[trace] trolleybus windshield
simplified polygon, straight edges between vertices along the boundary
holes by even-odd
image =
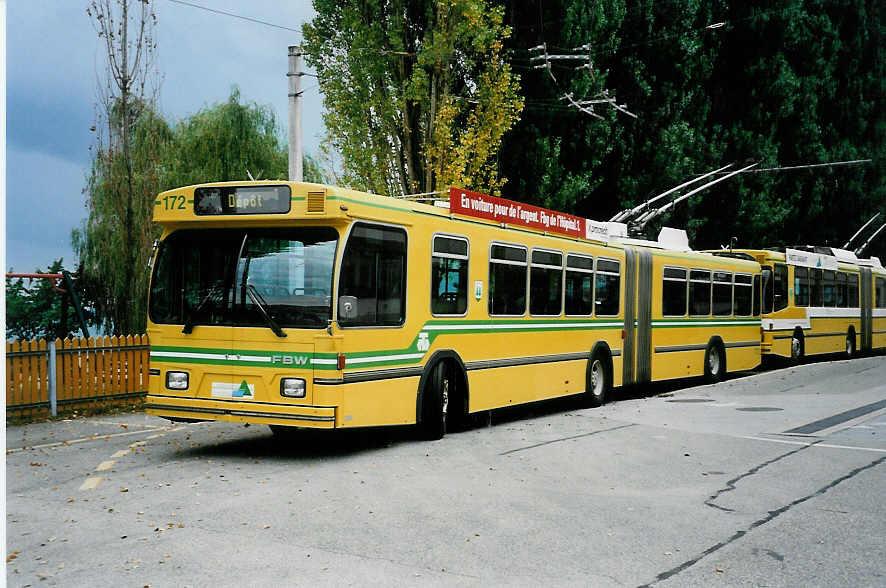
[[[182,324],[187,334],[196,325],[213,325],[263,327],[275,324],[283,328],[325,328],[331,318],[333,271],[338,234],[334,229],[326,227],[294,227],[273,229],[220,229],[180,230],[173,233],[161,243],[154,269],[149,310],[152,321],[159,324]]]

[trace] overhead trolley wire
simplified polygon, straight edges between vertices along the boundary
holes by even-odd
[[[203,10],[210,12],[235,18],[271,27],[295,32],[301,34],[301,30],[281,25],[234,13],[208,7],[183,0],[167,0],[170,2],[187,6]]]

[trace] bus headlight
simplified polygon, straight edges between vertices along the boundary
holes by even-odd
[[[304,379],[298,378],[281,378],[280,389],[281,396],[293,398],[304,398],[306,395],[306,383]]]
[[[189,384],[189,376],[187,372],[168,371],[166,374],[166,388],[173,390],[184,390],[188,388]]]

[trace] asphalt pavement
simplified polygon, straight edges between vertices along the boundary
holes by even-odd
[[[437,442],[418,441],[408,428],[342,432],[305,431],[281,440],[265,427],[225,423],[176,424],[138,412],[7,427],[6,579],[9,586],[265,586],[269,585],[442,586],[886,586],[886,360],[879,356],[744,374],[713,386],[692,381],[621,391],[619,398],[597,409],[583,409],[571,398],[501,411]]]

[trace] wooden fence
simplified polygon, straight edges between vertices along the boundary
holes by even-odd
[[[147,394],[149,371],[149,350],[147,334],[121,337],[95,337],[49,341],[41,340],[6,342],[6,399],[7,417],[56,415],[59,406],[92,408],[109,404],[130,404],[134,401],[139,401]]]

